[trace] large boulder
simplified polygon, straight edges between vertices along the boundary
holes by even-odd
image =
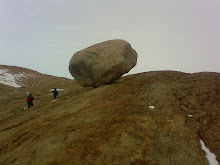
[[[96,87],[112,83],[118,79],[124,74],[128,72],[136,65],[137,61],[137,54],[135,50],[131,46],[129,43],[123,40],[111,40],[107,41],[93,45],[83,50],[76,52],[72,57],[69,64],[69,70],[71,74],[74,78],[76,82],[85,87]]]

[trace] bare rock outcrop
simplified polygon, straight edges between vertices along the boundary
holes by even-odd
[[[39,75],[35,80],[36,84],[32,87],[15,89],[4,86],[0,87],[0,164],[9,165],[19,164],[26,165],[37,165],[41,164],[56,165],[67,165],[71,164],[84,165],[161,165],[207,165],[209,164],[201,147],[200,138],[209,150],[216,155],[218,161],[220,162],[220,147],[219,143],[220,135],[220,73],[198,73],[192,74],[170,71],[161,71],[159,72],[149,72],[126,76],[121,78],[115,83],[97,88],[85,88],[78,85],[75,81],[43,75]],[[35,103],[34,110],[24,110],[24,94],[28,91],[32,91],[35,97]],[[55,83],[57,87],[65,89],[59,96],[59,100],[52,101],[47,89],[54,87]],[[26,83],[32,84],[33,79]]]
[[[111,41],[106,41],[89,47],[83,50],[79,51],[75,53],[70,61],[69,66],[69,70],[71,74],[74,78],[76,82],[85,87],[96,87],[112,83],[119,79],[122,75],[128,72],[136,65],[137,61],[137,54],[135,50],[131,46],[129,43],[123,40],[109,40]]]

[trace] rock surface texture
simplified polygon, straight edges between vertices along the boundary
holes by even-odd
[[[128,72],[136,65],[137,61],[137,54],[135,50],[131,46],[129,43],[123,40],[109,40],[111,41],[106,41],[92,46],[78,52],[74,54],[69,64],[69,70],[76,82],[85,87],[96,87],[112,83],[119,79],[122,75]]]
[[[171,71],[163,71],[159,72],[149,72],[126,76],[121,78],[115,83],[97,88],[89,87],[82,87],[73,80],[72,80],[37,74],[22,82],[30,87],[27,88],[16,88],[0,86],[0,165],[14,165],[18,164],[27,165],[37,165],[41,164],[54,165],[125,165],[208,165],[205,153],[201,148],[200,139],[202,139],[209,150],[216,155],[218,161],[220,161],[220,147],[219,143],[220,135],[220,73],[203,73],[189,74]],[[26,106],[24,94],[30,90],[35,97],[35,105],[29,110],[23,110]],[[55,87],[65,89],[59,93],[59,99],[54,102],[50,95],[49,89]],[[28,73],[32,76],[32,71]]]

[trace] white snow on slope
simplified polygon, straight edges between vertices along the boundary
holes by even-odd
[[[60,99],[54,99],[56,100],[52,100],[51,103],[54,102],[55,102]]]
[[[154,109],[155,109],[155,106],[149,106],[149,108]]]
[[[219,163],[216,159],[216,156],[212,153],[210,151],[205,145],[203,141],[200,139],[200,143],[202,148],[206,153],[206,157],[209,163],[209,165],[219,165]]]
[[[18,83],[20,82],[18,82],[21,77],[26,77],[25,73],[21,73],[12,75],[11,72],[10,74],[8,69],[0,69],[0,83],[4,84],[5,85],[11,86],[17,88],[23,87]]]
[[[55,90],[60,91],[65,90],[63,89],[57,89]],[[50,91],[54,91],[54,89],[50,89]]]

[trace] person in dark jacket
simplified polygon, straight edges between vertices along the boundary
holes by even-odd
[[[52,90],[54,97],[55,99],[58,95],[58,92],[56,88],[55,88],[53,92]]]
[[[30,92],[29,95],[27,98],[28,108],[30,108],[30,106],[34,106],[33,103],[34,98]]]

